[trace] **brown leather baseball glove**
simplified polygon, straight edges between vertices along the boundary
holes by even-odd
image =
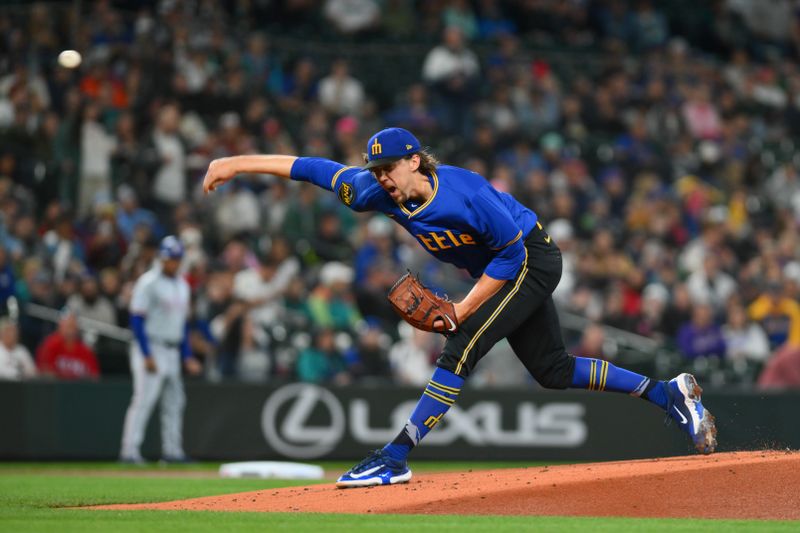
[[[407,322],[416,328],[428,331],[449,334],[456,332],[459,326],[453,302],[434,293],[428,289],[414,276],[409,272],[400,278],[391,289],[388,294],[388,298],[397,313]],[[445,327],[434,328],[434,324],[437,320],[441,320]]]

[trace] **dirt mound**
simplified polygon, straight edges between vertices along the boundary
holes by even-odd
[[[162,503],[103,506],[94,509],[132,510],[137,509],[345,513],[538,515],[729,518],[756,519],[800,519],[800,452],[742,452],[645,460],[422,475],[415,477],[409,484],[365,489],[338,490],[331,484],[267,490]]]

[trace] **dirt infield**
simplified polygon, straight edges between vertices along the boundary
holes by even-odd
[[[329,484],[268,490],[153,504],[136,504],[92,507],[96,509],[132,510],[137,509],[284,512],[523,515],[670,517],[765,519],[800,519],[800,452],[738,452],[647,460],[419,475],[406,485],[340,490]]]

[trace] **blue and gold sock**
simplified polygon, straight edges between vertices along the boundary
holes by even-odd
[[[403,429],[393,441],[385,446],[384,450],[394,459],[405,460],[408,454],[420,441],[425,435],[439,423],[444,415],[455,402],[465,379],[449,371],[438,367],[434,372],[419,401]]]
[[[655,381],[645,376],[620,368],[606,361],[591,358],[575,357],[575,371],[573,375],[571,387],[599,391],[625,392],[633,396],[641,397],[665,409],[667,405],[667,398],[663,383],[659,381]]]

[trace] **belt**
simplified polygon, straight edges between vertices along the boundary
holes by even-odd
[[[172,349],[176,349],[180,347],[180,341],[171,341],[154,338],[150,341],[154,344],[157,344]]]

